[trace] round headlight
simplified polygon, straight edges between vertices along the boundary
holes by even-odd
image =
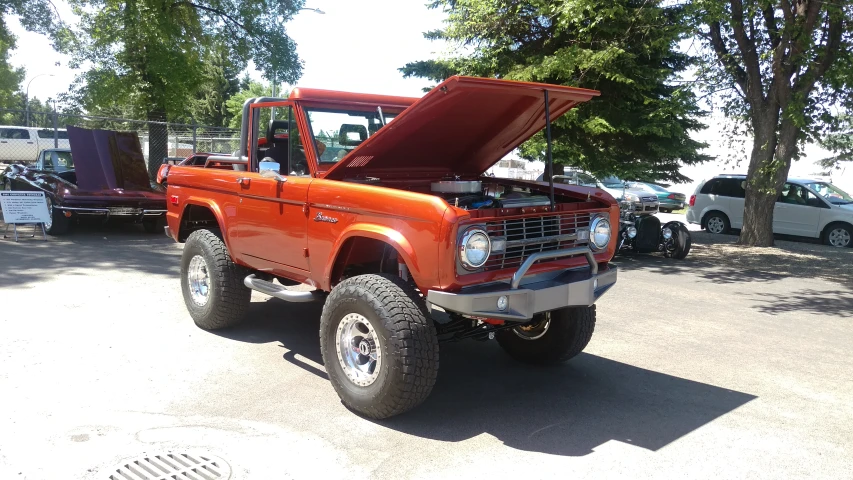
[[[590,242],[593,248],[599,250],[604,249],[610,240],[611,236],[611,229],[609,221],[603,217],[596,217],[592,222],[590,226]]]
[[[662,235],[665,240],[669,240],[672,236],[672,231],[670,228],[666,227],[665,226],[662,230]]]
[[[474,269],[482,267],[486,262],[490,254],[491,246],[490,240],[486,232],[480,229],[472,229],[465,232],[460,243],[460,259],[463,266],[470,269]]]

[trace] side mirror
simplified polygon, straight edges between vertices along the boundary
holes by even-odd
[[[260,161],[259,166],[259,172],[262,173],[265,171],[271,171],[277,174],[281,173],[280,172],[280,164],[270,157],[266,157]]]

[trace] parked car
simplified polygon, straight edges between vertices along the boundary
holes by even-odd
[[[617,247],[617,252],[625,250],[642,253],[662,252],[666,258],[685,259],[691,249],[692,241],[689,231],[683,223],[678,221],[670,221],[663,225],[656,215],[658,211],[658,201],[656,197],[637,197],[627,191],[631,186],[631,182],[625,182],[623,186],[623,193],[619,199],[620,211],[619,243]]]
[[[839,247],[853,247],[853,197],[830,183],[818,179],[800,178],[789,178],[783,187],[774,209],[773,233],[815,238],[819,238],[828,245]],[[690,198],[688,211],[686,216],[689,223],[698,224],[711,233],[720,234],[728,233],[732,229],[742,229],[746,175],[719,175],[701,183]]]
[[[150,182],[138,138],[135,133],[71,128],[71,148],[43,150],[37,157],[35,165],[16,163],[8,166],[0,175],[0,184],[5,190],[44,191],[51,220],[44,226],[48,234],[55,235],[64,234],[77,218],[83,216],[142,223],[148,232],[162,231],[166,209],[164,188]]]
[[[687,200],[686,195],[679,193],[670,191],[663,187],[654,183],[631,181],[628,186],[633,189],[639,189],[656,195],[659,202],[659,211],[663,213],[670,213],[675,210],[679,210],[685,207]]]
[[[0,161],[4,162],[29,163],[34,163],[38,154],[44,149],[55,148],[70,149],[67,130],[59,128],[56,132],[52,129],[32,127],[10,126],[0,126]]]

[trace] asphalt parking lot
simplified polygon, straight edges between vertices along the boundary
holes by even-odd
[[[108,226],[79,231],[61,239],[0,241],[0,388],[0,479],[105,479],[119,462],[157,451],[207,451],[229,462],[235,479],[330,478],[853,478],[853,328],[853,284],[843,275],[823,275],[820,254],[810,253],[812,268],[767,269],[767,261],[718,263],[703,248],[704,233],[696,233],[696,255],[681,263],[652,256],[617,257],[621,269],[618,284],[599,302],[597,330],[586,352],[565,366],[540,370],[512,362],[493,341],[442,344],[439,380],[429,400],[412,413],[379,422],[363,419],[344,409],[326,378],[317,339],[320,305],[287,303],[255,294],[246,326],[213,334],[196,328],[183,306],[178,277],[180,247],[161,235],[146,235],[134,227]],[[836,259],[850,272],[852,249]]]

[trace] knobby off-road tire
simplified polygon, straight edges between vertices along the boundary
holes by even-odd
[[[233,326],[239,323],[243,320],[251,298],[251,290],[244,286],[243,281],[248,273],[244,268],[233,263],[224,242],[218,234],[207,230],[198,230],[190,234],[184,246],[181,262],[181,280],[183,296],[188,310],[197,326],[206,330],[213,330]]]
[[[522,362],[542,365],[553,364],[567,361],[581,353],[590,341],[595,327],[596,305],[586,307],[569,307],[550,312],[550,321],[545,313],[536,315],[531,325],[496,332],[496,338],[501,347],[513,358]],[[542,328],[543,322],[548,322],[547,329]]]
[[[320,342],[324,364],[332,384],[345,406],[369,418],[381,419],[400,414],[422,403],[430,393],[436,381],[439,362],[439,350],[436,330],[426,311],[425,304],[414,287],[396,276],[369,274],[346,279],[334,288],[325,302],[320,323]],[[367,366],[365,375],[345,365],[348,349],[356,357],[354,363]],[[365,342],[378,345],[378,356],[374,350],[368,355],[359,355],[357,349]],[[375,355],[373,369],[368,367]]]

